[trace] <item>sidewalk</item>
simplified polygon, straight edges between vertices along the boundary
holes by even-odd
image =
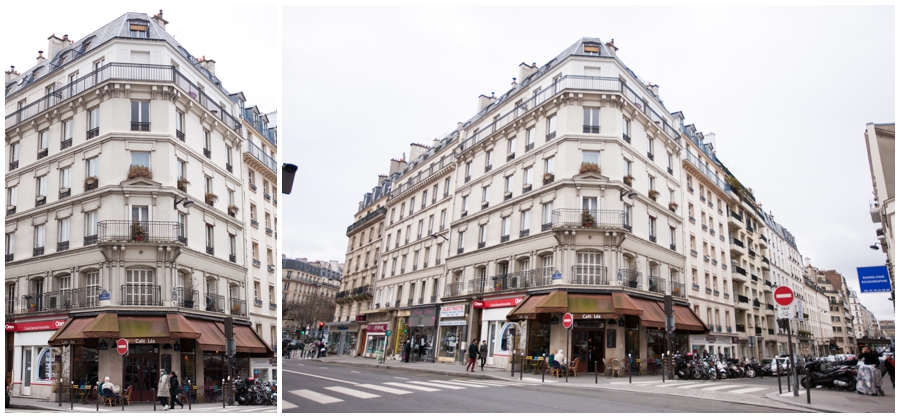
[[[7,414],[23,410],[38,410],[63,412],[96,413],[98,409],[97,404],[86,404],[63,402],[61,408],[57,401],[51,402],[45,399],[40,399],[25,397],[11,397],[10,407],[6,409]],[[273,406],[227,406],[224,410],[221,403],[212,403],[192,404],[190,411],[186,402],[182,410],[177,404],[173,410],[175,412],[237,413],[252,412],[276,412],[277,408]],[[154,412],[154,404],[157,412],[163,410],[160,403],[142,402],[136,402],[131,405],[125,405],[124,413]],[[99,405],[99,413],[123,413],[121,404],[114,407]]]
[[[671,388],[651,386],[651,384],[662,383],[662,376],[632,376],[630,385],[627,377],[614,378],[602,375],[596,376],[592,373],[583,373],[576,377],[558,378],[546,373],[543,383],[549,385],[587,389],[616,390],[690,397],[708,400],[784,408],[800,412],[838,412],[861,413],[865,412],[890,413],[895,412],[894,399],[894,389],[887,380],[883,388],[887,396],[883,397],[861,396],[855,392],[843,392],[820,389],[815,389],[811,394],[811,404],[806,404],[806,395],[803,389],[799,398],[779,395],[775,386],[771,392],[758,395],[741,395],[711,391],[681,391],[673,393]],[[397,360],[386,359],[383,365],[370,358],[338,356],[309,360],[325,363],[345,364],[359,367],[378,368],[417,371],[457,377],[519,381],[521,376],[518,370],[512,377],[510,371],[486,366],[483,372],[478,366],[475,372],[466,372],[463,364],[434,363],[418,362],[404,363]],[[522,373],[522,380],[531,383],[542,383],[542,374]],[[753,379],[740,379],[733,382],[753,384]],[[293,358],[285,362],[301,361]],[[684,382],[666,380],[666,383]],[[773,405],[773,401],[781,405]],[[788,394],[785,386],[784,393]]]

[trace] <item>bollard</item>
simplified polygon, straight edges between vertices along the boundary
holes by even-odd
[[[189,408],[189,412],[191,409],[191,402],[190,391],[192,388],[191,380],[189,378],[188,380],[187,399],[188,404]]]
[[[151,388],[153,392],[152,393],[153,395],[157,394],[157,391],[155,387]],[[153,403],[154,411],[156,411],[156,408],[157,400],[154,400]]]
[[[782,394],[781,375],[780,370],[780,366],[777,361],[775,361],[776,365],[776,374],[778,382],[779,394]]]
[[[100,390],[100,381],[97,381],[97,387],[96,406],[96,411],[99,412],[99,400],[101,391]]]
[[[514,377],[514,373],[515,357],[515,352],[513,349],[512,353],[511,372],[511,377]]]
[[[523,380],[523,372],[525,365],[525,356],[521,356],[522,360],[522,365],[520,369],[520,380]]]
[[[595,368],[594,366],[595,372],[595,384],[599,383],[598,382],[598,363],[599,362],[595,361]]]
[[[71,381],[70,386],[70,410],[73,410],[74,408],[74,398],[71,393],[72,388],[74,384],[74,381]]]
[[[62,383],[61,379],[58,379],[58,388],[57,393],[58,403],[58,407],[60,407],[61,409],[62,403],[61,394],[63,390],[62,387]]]
[[[541,366],[542,378],[542,383],[544,382],[545,368],[543,362]],[[544,361],[546,361],[545,359]]]
[[[668,365],[668,358],[664,353],[663,355],[663,368],[664,372],[663,373],[662,382],[665,383],[665,377]]]
[[[805,374],[808,380],[808,385],[810,386],[806,389],[807,395],[807,404],[811,403],[810,393],[814,385],[811,375],[809,370],[805,368]]]
[[[223,410],[226,406],[225,401],[226,396],[225,395],[225,379],[222,379],[222,390],[223,406]]]
[[[629,360],[628,364],[629,374],[628,372],[629,378],[629,384],[633,383],[632,382],[632,371],[633,369],[631,364],[631,356],[629,353]]]

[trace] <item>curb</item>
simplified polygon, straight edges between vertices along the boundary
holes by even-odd
[[[794,403],[784,399],[794,399],[792,398],[784,398],[776,392],[775,392],[764,395],[769,399],[786,405],[790,405],[798,407],[811,409],[816,410],[821,412],[840,413],[853,413],[853,411],[848,411],[832,407],[812,404],[797,405]],[[802,395],[800,398],[804,398]]]
[[[320,363],[331,364],[338,364],[369,368],[377,369],[378,368],[400,370],[409,370],[447,376],[473,378],[495,380],[505,380],[501,377],[487,375],[483,374],[469,374],[472,372],[466,372],[444,371],[402,366],[395,366],[384,364],[378,364],[362,363],[335,361],[323,361],[316,359],[310,359]]]

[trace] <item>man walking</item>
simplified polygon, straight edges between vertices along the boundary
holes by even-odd
[[[482,371],[484,371],[484,367],[486,360],[488,350],[486,342],[486,340],[482,340],[479,350],[480,366]]]
[[[475,364],[476,359],[478,355],[477,339],[473,339],[468,348],[468,355],[469,359],[466,368],[467,371],[470,371],[471,366],[471,372],[474,372]]]

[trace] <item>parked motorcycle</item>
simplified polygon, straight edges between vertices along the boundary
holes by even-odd
[[[235,382],[235,399],[238,405],[248,405],[252,403],[252,389],[254,382],[254,378],[250,377],[243,379],[239,375]]]
[[[822,361],[817,360],[807,364],[807,372],[802,379],[801,382],[804,388],[809,389],[812,387],[821,386],[827,388],[840,389],[848,391],[852,391],[856,389],[856,370],[851,367],[843,365],[830,367]]]

